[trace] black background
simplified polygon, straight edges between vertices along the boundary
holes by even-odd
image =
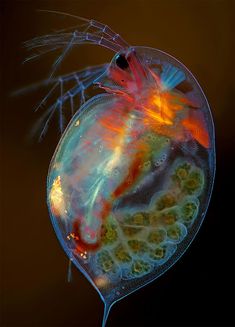
[[[234,326],[234,259],[234,223],[235,217],[234,176],[234,131],[235,127],[234,110],[234,34],[234,1],[204,0],[174,0],[118,1],[114,0],[36,1],[1,1],[1,109],[1,138],[2,142],[1,169],[2,180],[1,213],[1,326],[100,326],[103,307],[98,295],[82,274],[73,268],[73,283],[67,284],[66,279],[68,261],[59,244],[53,231],[48,215],[45,198],[47,169],[58,139],[54,124],[42,144],[28,142],[28,132],[35,119],[32,108],[40,101],[45,92],[39,90],[19,97],[10,96],[12,91],[46,77],[54,58],[50,55],[26,65],[21,65],[26,54],[22,46],[23,41],[58,28],[71,26],[74,22],[60,17],[34,11],[40,9],[59,10],[101,21],[109,25],[133,45],[144,45],[163,50],[175,56],[191,70],[199,81],[210,103],[216,128],[217,170],[214,190],[206,218],[196,238],[188,250],[175,266],[154,282],[119,302],[112,309],[107,326]],[[92,46],[85,46],[69,54],[62,69],[67,72],[89,65],[110,61],[113,54],[107,50]]]

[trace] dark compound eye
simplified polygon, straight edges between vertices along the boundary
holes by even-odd
[[[129,66],[129,65],[124,55],[118,55],[116,58],[116,64],[119,68],[124,70],[128,68]]]

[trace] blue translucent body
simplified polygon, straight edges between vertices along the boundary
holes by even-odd
[[[188,247],[195,236],[205,216],[211,194],[215,171],[214,129],[209,106],[201,89],[194,77],[185,67],[172,57],[158,50],[140,47],[135,49],[143,60],[157,73],[161,67],[161,77],[167,89],[173,89],[181,86],[180,93],[187,93],[187,98],[197,102],[199,109],[204,115],[211,145],[207,149],[194,140],[179,141],[153,131],[143,123],[143,116],[133,108],[127,116],[129,106],[116,95],[99,95],[86,102],[83,106],[73,117],[62,137],[51,162],[48,178],[48,205],[52,222],[60,242],[71,261],[83,272],[100,294],[107,306],[107,312],[113,303],[160,276],[175,263]],[[149,152],[141,163],[141,172],[135,183],[131,184],[125,193],[111,201],[118,186],[126,177],[140,142],[147,144]],[[128,133],[122,141],[117,140],[116,146],[109,147],[115,141],[115,134],[103,125],[103,118],[108,115],[116,120],[122,117],[128,129]],[[137,129],[139,133],[131,133]],[[107,213],[103,220],[103,212]],[[182,86],[183,81],[186,86]]]

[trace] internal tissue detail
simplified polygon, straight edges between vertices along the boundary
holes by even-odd
[[[183,159],[173,163],[169,176],[164,183],[165,189],[156,191],[149,200],[140,207],[138,203],[132,206],[121,207],[112,208],[100,227],[100,235],[95,235],[94,238],[99,238],[99,246],[92,248],[92,243],[88,247],[89,259],[89,263],[97,275],[104,275],[109,279],[131,279],[136,277],[140,277],[151,272],[154,268],[163,264],[174,254],[178,246],[186,237],[194,221],[197,217],[200,205],[200,196],[205,186],[203,170],[190,162]],[[75,220],[72,212],[76,211],[76,207],[71,206],[70,210],[70,214],[66,215],[63,192],[61,188],[60,177],[56,176],[52,184],[50,201],[53,212],[60,219],[63,211],[70,226],[71,226],[70,219]],[[80,253],[84,253],[85,243],[80,241],[79,224],[72,223],[73,228],[72,233],[68,234],[68,240],[70,240],[73,251]],[[92,225],[97,230],[99,224],[96,220]],[[149,161],[150,167],[153,161]],[[135,191],[132,196],[136,195]]]

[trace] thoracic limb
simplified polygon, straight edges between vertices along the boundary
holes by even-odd
[[[77,109],[74,103],[75,96],[79,95],[81,101],[80,105],[85,102],[85,91],[99,75],[103,73],[107,65],[96,66],[77,72],[68,75],[55,78],[53,76],[58,67],[69,52],[75,45],[90,44],[99,45],[107,48],[115,52],[117,52],[129,46],[121,37],[120,35],[111,30],[108,26],[96,21],[64,13],[53,11],[44,11],[62,15],[75,19],[80,23],[70,28],[64,29],[50,34],[37,37],[25,42],[25,45],[28,50],[34,50],[35,52],[26,59],[25,62],[38,58],[44,54],[62,49],[61,54],[57,57],[52,66],[49,79],[43,83],[40,84],[45,85],[53,84],[50,90],[37,107],[36,110],[45,105],[45,103],[59,91],[59,95],[54,103],[50,105],[43,115],[38,126],[44,123],[44,126],[40,135],[40,139],[44,135],[48,127],[49,123],[55,112],[59,114],[59,121],[60,131],[62,132],[64,128],[64,117],[63,112],[64,105],[68,100],[71,110],[72,116]],[[74,81],[76,85],[66,89],[66,83],[69,82],[69,84]],[[39,84],[32,86],[31,89],[37,87],[40,83]]]
[[[59,92],[59,95],[54,103],[45,111],[37,124],[37,131],[43,125],[39,139],[42,139],[46,132],[49,124],[54,114],[57,112],[59,116],[59,124],[60,132],[62,133],[64,129],[64,104],[68,103],[70,107],[72,116],[85,101],[85,92],[97,77],[103,73],[107,67],[107,64],[89,67],[83,70],[55,78],[49,80],[41,83],[38,83],[37,86],[44,85],[53,84],[50,90],[35,109],[36,111],[43,107],[50,99],[56,96],[56,92]],[[76,84],[65,92],[65,87],[67,82],[73,82]],[[80,104],[76,107],[74,107],[74,99],[77,95],[80,99]],[[32,86],[33,89],[36,86]]]

